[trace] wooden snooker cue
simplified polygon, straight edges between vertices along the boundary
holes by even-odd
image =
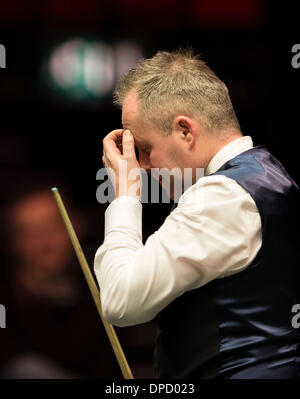
[[[113,350],[123,375],[124,379],[132,379],[134,378],[123,351],[113,326],[105,320],[103,316],[100,298],[100,294],[91,272],[80,244],[66,210],[61,197],[57,188],[53,186],[52,190],[60,212],[68,232],[75,251],[85,277],[89,287],[98,311]]]

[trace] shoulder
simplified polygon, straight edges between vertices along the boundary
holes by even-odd
[[[242,203],[247,202],[252,206],[255,211],[257,211],[254,201],[248,191],[247,191],[234,179],[221,174],[216,174],[202,177],[192,186],[185,191],[179,200],[178,204],[177,211],[186,207],[200,209],[198,208],[209,207],[233,205],[234,201],[238,201]]]

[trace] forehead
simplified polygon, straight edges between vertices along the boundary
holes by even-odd
[[[143,127],[139,118],[139,109],[138,98],[136,93],[133,89],[125,98],[123,103],[122,110],[122,123],[124,128],[129,128],[133,134],[136,144],[145,144],[148,142],[147,137],[148,135],[144,125]]]
[[[31,224],[39,222],[53,218],[59,217],[59,214],[55,208],[55,204],[52,199],[50,194],[41,192],[33,195],[21,200],[13,206],[11,213],[12,221],[17,224],[19,223],[24,224],[26,223]]]
[[[139,115],[138,108],[138,98],[136,92],[132,89],[127,95],[124,100],[122,108],[122,122],[123,124],[128,123],[128,124],[132,123],[136,121]]]
[[[137,145],[153,145],[162,140],[162,136],[158,130],[154,127],[143,121],[141,121],[139,107],[139,102],[137,94],[135,90],[131,90],[125,98],[123,103],[122,110],[122,120],[123,128],[127,128],[131,130]]]

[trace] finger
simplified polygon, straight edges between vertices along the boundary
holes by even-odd
[[[108,134],[104,139],[103,142],[103,147],[105,151],[108,155],[111,154],[122,155],[120,146],[122,142],[123,129],[116,129]]]
[[[112,131],[105,136],[104,140],[108,139],[112,139],[112,140],[116,141],[120,138],[121,138],[124,131],[124,129],[116,129]]]
[[[126,129],[124,132],[122,139],[123,154],[123,158],[129,160],[136,159],[136,157],[134,145],[134,140],[133,136],[130,131],[131,130]]]

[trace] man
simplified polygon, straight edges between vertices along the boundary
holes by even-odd
[[[43,174],[43,182],[39,183],[36,175],[33,181],[22,178],[27,183],[26,188],[17,193],[10,203],[6,211],[7,225],[5,230],[7,239],[7,251],[0,280],[0,303],[5,304],[8,323],[5,329],[0,329],[0,378],[42,379],[55,378],[108,378],[112,375],[121,376],[117,363],[111,356],[111,350],[104,330],[99,323],[99,318],[77,261],[74,257],[71,243],[54,199],[49,189],[48,178]],[[75,216],[77,229],[82,226],[79,215]]]
[[[105,217],[105,239],[95,256],[95,271],[99,284],[104,315],[108,321],[118,326],[127,326],[148,321],[158,315],[158,333],[155,348],[155,371],[158,378],[295,378],[300,375],[299,345],[300,330],[292,327],[292,306],[299,301],[299,284],[297,280],[299,252],[295,229],[299,224],[299,189],[278,161],[263,146],[253,147],[250,136],[243,136],[229,97],[227,88],[205,64],[190,52],[159,52],[151,59],[144,60],[121,79],[115,91],[116,103],[122,106],[122,118],[124,130],[114,130],[103,139],[103,163],[115,173],[116,199],[109,205]],[[192,169],[192,184],[179,199],[178,204],[159,229],[143,245],[141,227],[142,206],[132,186],[137,183],[130,178],[130,171],[140,167],[148,171],[154,168],[178,169],[183,173],[186,168]],[[119,173],[120,161],[127,161],[127,174]],[[204,176],[197,180],[195,171],[204,168]],[[138,148],[139,162],[135,157],[134,144]]]

